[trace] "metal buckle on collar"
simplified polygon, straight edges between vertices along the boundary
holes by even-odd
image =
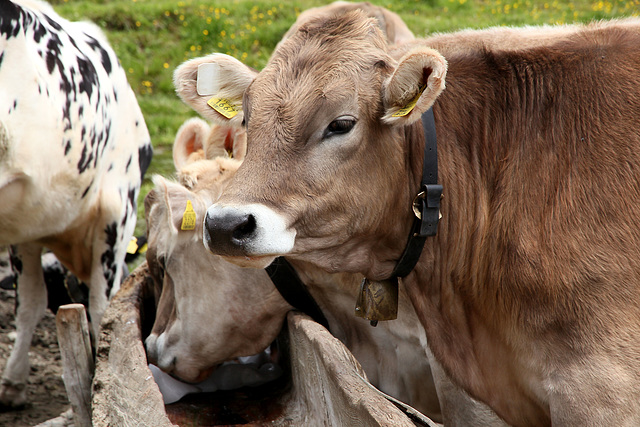
[[[442,186],[438,184],[427,184],[423,186],[424,190],[415,197],[412,207],[415,215],[420,221],[420,226],[419,230],[414,237],[426,237],[436,235],[439,221],[442,216],[439,209],[442,196]]]
[[[442,197],[442,193],[443,189],[442,185],[436,184],[428,184],[423,187],[427,187],[417,195],[413,200],[412,207],[414,214],[417,218],[421,220],[423,216],[422,213],[423,203],[423,199],[426,203],[426,208],[435,208],[439,209],[440,201]],[[439,214],[439,218],[441,218],[441,214]]]

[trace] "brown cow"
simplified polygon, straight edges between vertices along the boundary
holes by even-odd
[[[191,119],[180,128],[174,144],[174,158],[179,184],[154,176],[156,186],[145,199],[149,239],[148,262],[158,298],[157,314],[152,332],[145,342],[149,359],[176,377],[193,382],[201,380],[222,362],[257,352],[275,339],[287,312],[292,309],[276,291],[265,271],[257,269],[243,269],[210,254],[202,244],[202,221],[197,221],[194,230],[182,230],[182,221],[187,200],[191,201],[197,219],[204,218],[208,204],[216,200],[239,165],[237,161],[220,154],[222,147],[233,141],[233,155],[242,158],[246,140],[244,133],[220,126],[209,126],[200,119]],[[353,300],[362,276],[355,274],[328,274],[307,263],[295,262],[296,269],[328,320],[331,332],[347,346],[363,367],[370,381],[383,391],[414,407],[435,420],[450,426],[487,426],[501,427],[505,425],[487,406],[472,399],[449,380],[424,343],[426,337],[405,291],[400,291],[400,313],[397,321],[381,323],[376,329],[353,315]],[[184,393],[210,385],[211,379],[205,384],[165,394],[165,399],[176,399]]]
[[[439,182],[445,187],[437,236],[427,240],[420,262],[400,283],[408,290],[435,356],[454,380],[514,425],[638,425],[640,421],[640,259],[637,255],[640,237],[635,219],[640,212],[640,187],[636,176],[640,163],[640,132],[635,122],[640,110],[640,24],[637,19],[564,30],[548,41],[529,43],[526,29],[517,39],[523,45],[505,49],[491,43],[463,49],[425,41],[390,49],[374,22],[357,12],[342,16],[310,21],[280,45],[260,74],[224,56],[211,58],[226,69],[216,93],[242,111],[230,119],[209,111],[209,117],[235,126],[245,122],[248,138],[247,158],[220,200],[207,211],[205,242],[210,249],[242,264],[263,267],[279,254],[313,263],[330,272],[360,272],[373,281],[388,278],[402,252],[413,220],[412,202],[419,189],[424,139],[419,119],[432,106],[438,135]],[[417,97],[414,108],[405,115],[395,114]]]

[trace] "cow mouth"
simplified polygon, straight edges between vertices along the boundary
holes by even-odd
[[[240,267],[247,268],[252,268],[263,269],[270,265],[277,256],[275,255],[264,255],[260,256],[223,256],[226,260]]]
[[[291,380],[288,331],[286,321],[277,338],[265,351],[258,354],[258,360],[255,360],[256,355],[217,364],[199,373],[193,377],[195,384],[177,378],[177,372],[169,374],[152,364],[154,360],[147,355],[147,362],[156,383],[164,381],[172,384],[168,389],[178,388],[178,394],[166,393],[166,389],[158,384],[159,388],[165,392],[162,397],[165,402],[168,416],[178,416],[186,408],[198,407],[201,402],[211,405],[212,397],[217,402],[233,406],[232,413],[242,413],[241,409],[235,406],[252,399],[260,403],[257,408],[275,408],[279,399],[290,388]],[[156,319],[156,299],[151,291],[152,285],[147,275],[141,290],[139,305],[141,337],[143,342],[149,337]],[[206,392],[199,383],[205,383],[214,376],[221,376],[225,374],[232,379],[218,387],[213,393]],[[247,382],[236,389],[230,386],[238,386],[240,380],[232,378],[238,376],[239,370],[241,374],[254,379],[252,386]],[[252,362],[255,366],[247,366]],[[270,412],[268,416],[276,416]],[[240,367],[232,365],[246,365]],[[174,401],[174,405],[167,404]],[[175,410],[169,408],[175,406]]]
[[[238,390],[247,387],[258,387],[276,380],[280,378],[284,371],[280,364],[281,360],[281,353],[278,348],[277,340],[261,352],[251,356],[241,357],[219,364],[201,372],[193,381],[186,382],[171,373],[166,373],[154,365],[149,365],[155,381],[158,385],[165,404],[170,404],[178,401],[188,394]]]

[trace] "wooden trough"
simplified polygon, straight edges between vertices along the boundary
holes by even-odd
[[[282,426],[323,425],[350,426],[400,426],[435,425],[411,408],[404,412],[369,384],[360,365],[342,343],[333,337],[326,329],[302,313],[290,312],[283,334],[289,356],[283,379],[255,388],[249,387],[233,392],[220,392],[189,395],[179,402],[166,405],[148,367],[143,341],[153,318],[148,312],[153,309],[152,299],[146,297],[145,285],[147,274],[145,263],[130,275],[104,315],[92,388],[92,422],[95,427],[120,426],[148,426],[259,425]]]

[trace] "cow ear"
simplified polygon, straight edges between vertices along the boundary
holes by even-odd
[[[197,217],[195,210],[198,207],[195,195],[179,184],[165,179],[159,175],[155,175],[152,179],[155,186],[153,191],[160,196],[164,206],[164,218],[155,219],[160,222],[164,222],[164,228],[168,230],[171,235],[176,235],[181,231],[193,231],[199,226],[197,221],[203,219]]]
[[[381,16],[377,17],[385,34],[387,39],[390,44],[399,44],[416,39],[413,34],[402,19],[395,13],[383,7],[377,6]]]
[[[396,68],[383,85],[383,100],[385,108],[385,114],[382,119],[385,123],[395,125],[408,125],[420,119],[421,115],[431,107],[439,95],[445,88],[445,77],[447,69],[447,62],[441,54],[431,48],[422,47],[411,50],[400,59]]]
[[[189,163],[203,158],[205,154],[204,151],[205,142],[209,134],[210,125],[202,119],[196,118],[191,118],[182,125],[177,132],[173,147],[173,159],[176,170],[180,170]]]
[[[170,235],[175,235],[179,232],[171,219],[171,207],[168,195],[169,191],[170,181],[159,175],[152,175],[152,181],[155,187],[148,193],[154,195],[151,197],[147,196],[145,203],[145,213],[148,230],[152,226],[159,226],[169,231]]]
[[[229,126],[212,125],[206,147],[205,152],[207,159],[212,159],[218,156],[228,154],[241,161],[246,153],[246,131],[242,128],[237,128]]]
[[[234,158],[241,161],[243,160],[246,154],[247,148],[247,137],[246,132],[244,128],[238,129],[237,128],[232,131],[233,147],[232,153]]]
[[[180,65],[174,73],[174,83],[177,93],[184,102],[205,118],[216,124],[240,127],[243,119],[242,104],[243,96],[246,89],[258,73],[232,57],[222,54],[213,54],[205,57],[190,60]]]

